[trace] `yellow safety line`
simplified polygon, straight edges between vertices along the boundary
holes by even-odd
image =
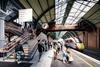
[[[79,58],[91,67],[93,67],[95,66],[86,61],[82,58],[76,55],[78,58]]]

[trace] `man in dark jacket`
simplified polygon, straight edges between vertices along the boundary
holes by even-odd
[[[40,60],[43,50],[43,46],[40,41],[39,39],[38,42],[38,48],[39,56],[39,60]]]

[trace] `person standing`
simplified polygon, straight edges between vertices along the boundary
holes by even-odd
[[[19,45],[18,44],[15,48],[16,58],[18,63],[21,63],[24,59],[25,55],[24,54],[23,46],[22,45],[18,43]]]
[[[45,51],[49,50],[48,49],[48,46],[46,40],[45,41]]]
[[[38,41],[38,46],[39,58],[39,62],[41,57],[41,56],[43,52],[43,46],[40,41],[39,39]]]

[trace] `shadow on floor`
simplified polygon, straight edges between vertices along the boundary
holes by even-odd
[[[83,53],[94,58],[98,60],[100,60],[100,49],[91,49],[87,48],[89,49],[85,49]]]
[[[18,64],[15,62],[0,62],[0,67],[30,67],[31,63],[24,63]]]

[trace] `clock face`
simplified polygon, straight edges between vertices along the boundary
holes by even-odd
[[[43,29],[46,29],[50,26],[46,23],[43,23],[42,26]]]

